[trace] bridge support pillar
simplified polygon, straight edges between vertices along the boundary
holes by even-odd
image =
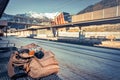
[[[85,39],[84,31],[80,28],[82,27],[79,27],[79,40],[81,40]]]
[[[5,30],[6,34],[5,36],[7,39],[7,31],[8,27],[6,25]]]
[[[53,36],[54,37],[58,37],[58,29],[56,28],[51,28]]]

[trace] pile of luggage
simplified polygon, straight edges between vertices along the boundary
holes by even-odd
[[[33,78],[39,78],[47,76],[51,74],[57,74],[59,70],[59,68],[58,61],[56,59],[54,54],[52,53],[54,52],[44,50],[44,49],[37,45],[33,43],[29,44],[25,46],[23,46],[19,49],[21,50],[15,51],[11,54],[11,55],[10,59],[8,63],[8,73],[9,77],[11,77],[13,79],[17,77],[18,77],[22,76],[19,74],[25,75],[25,74]],[[19,72],[18,70],[19,68]]]

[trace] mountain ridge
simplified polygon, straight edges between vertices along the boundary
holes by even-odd
[[[85,12],[90,12],[102,9],[113,7],[119,5],[120,5],[120,0],[101,0],[100,2],[93,4],[95,5],[90,5],[84,9],[77,13],[78,14],[87,13]]]
[[[27,13],[21,14],[17,14],[17,16],[26,17],[34,18],[38,18],[43,19],[43,18],[54,19],[54,17],[60,12],[50,13],[41,13],[33,12],[29,12]]]

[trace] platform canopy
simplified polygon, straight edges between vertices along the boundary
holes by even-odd
[[[2,15],[9,1],[10,0],[0,0],[0,19]]]
[[[0,19],[2,15],[9,1],[10,0],[0,0]],[[0,29],[6,26],[7,26],[7,22],[6,21],[0,20]]]

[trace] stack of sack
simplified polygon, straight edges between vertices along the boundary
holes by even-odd
[[[11,55],[10,59],[8,63],[8,73],[9,77],[14,78],[17,73],[15,72],[15,68],[18,67],[18,68],[23,70],[23,72],[27,74],[29,76],[33,78],[39,78],[47,76],[51,74],[57,74],[59,70],[59,68],[58,61],[56,59],[54,54],[52,53],[54,52],[44,50],[44,49],[37,45],[33,43],[31,44],[29,44],[25,46],[22,46],[20,50],[18,51],[14,51]]]

